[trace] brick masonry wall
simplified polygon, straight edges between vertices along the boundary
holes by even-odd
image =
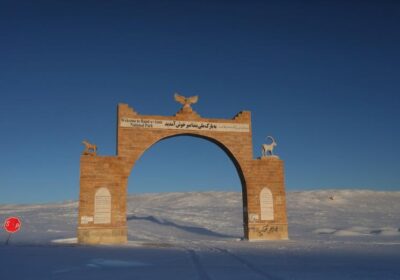
[[[117,156],[82,155],[81,160],[80,189],[78,231],[78,241],[85,244],[112,243],[126,243],[126,212],[127,180],[136,162],[147,149],[163,139],[183,135],[189,135],[206,139],[221,147],[228,155],[235,165],[242,182],[245,238],[252,240],[263,240],[284,239],[288,237],[287,230],[283,162],[276,158],[272,157],[253,159],[251,120],[250,112],[241,112],[232,119],[214,119],[202,118],[195,111],[186,112],[181,110],[174,116],[141,116],[126,104],[120,104],[118,108],[117,149]],[[131,127],[120,127],[120,118],[132,118],[136,119],[196,121],[218,123],[249,124],[249,132],[212,131],[204,130],[166,129]],[[111,224],[96,224],[84,220],[94,216],[94,199],[96,190],[104,186],[111,192]],[[272,192],[275,212],[273,221],[249,220],[247,215],[252,214],[260,215],[260,191],[267,186]]]

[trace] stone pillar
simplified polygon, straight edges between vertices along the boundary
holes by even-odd
[[[80,193],[78,221],[78,242],[86,244],[118,244],[127,242],[126,213],[126,188],[127,178],[125,165],[124,161],[117,157],[107,157],[92,155],[81,155]]]
[[[271,240],[288,239],[288,231],[286,209],[286,197],[284,185],[284,172],[283,161],[274,156],[267,156],[252,161],[252,165],[250,173],[246,178],[247,185],[248,221],[248,240]]]

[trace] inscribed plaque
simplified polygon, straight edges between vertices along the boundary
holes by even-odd
[[[260,194],[260,200],[261,216],[261,220],[274,220],[274,211],[273,200],[273,196],[271,192],[267,187],[263,188]]]
[[[97,224],[106,224],[111,223],[111,195],[108,189],[103,187],[97,190],[95,195],[94,214],[94,223]]]

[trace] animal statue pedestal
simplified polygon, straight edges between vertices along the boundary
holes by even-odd
[[[82,152],[82,155],[85,156],[97,156],[97,153],[95,152],[91,152],[86,151]]]
[[[276,159],[280,159],[279,156],[275,155],[270,155],[268,156],[264,155],[260,157],[257,159],[263,160]]]
[[[202,117],[195,111],[190,107],[182,107],[175,115],[175,117],[183,119],[198,119]]]

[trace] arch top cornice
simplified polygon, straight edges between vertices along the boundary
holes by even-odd
[[[131,106],[125,103],[118,103],[118,117],[124,116],[134,118],[142,118],[146,119],[154,117],[162,119],[168,119],[185,120],[183,119],[191,120],[223,122],[223,121],[227,122],[238,123],[251,123],[251,111],[243,110],[239,112],[231,118],[222,119],[220,118],[205,118],[201,116],[194,110],[189,111],[185,111],[181,109],[175,114],[170,116],[152,115],[143,115],[138,112]]]
[[[155,143],[165,138],[181,135],[191,135],[205,138],[216,143],[221,146],[239,162],[253,159],[252,142],[251,113],[248,111],[241,111],[232,118],[228,119],[206,118],[201,117],[192,109],[185,109],[185,106],[173,116],[145,115],[140,114],[127,104],[118,104],[117,139],[117,155],[127,158],[133,164],[141,155],[146,150]]]

